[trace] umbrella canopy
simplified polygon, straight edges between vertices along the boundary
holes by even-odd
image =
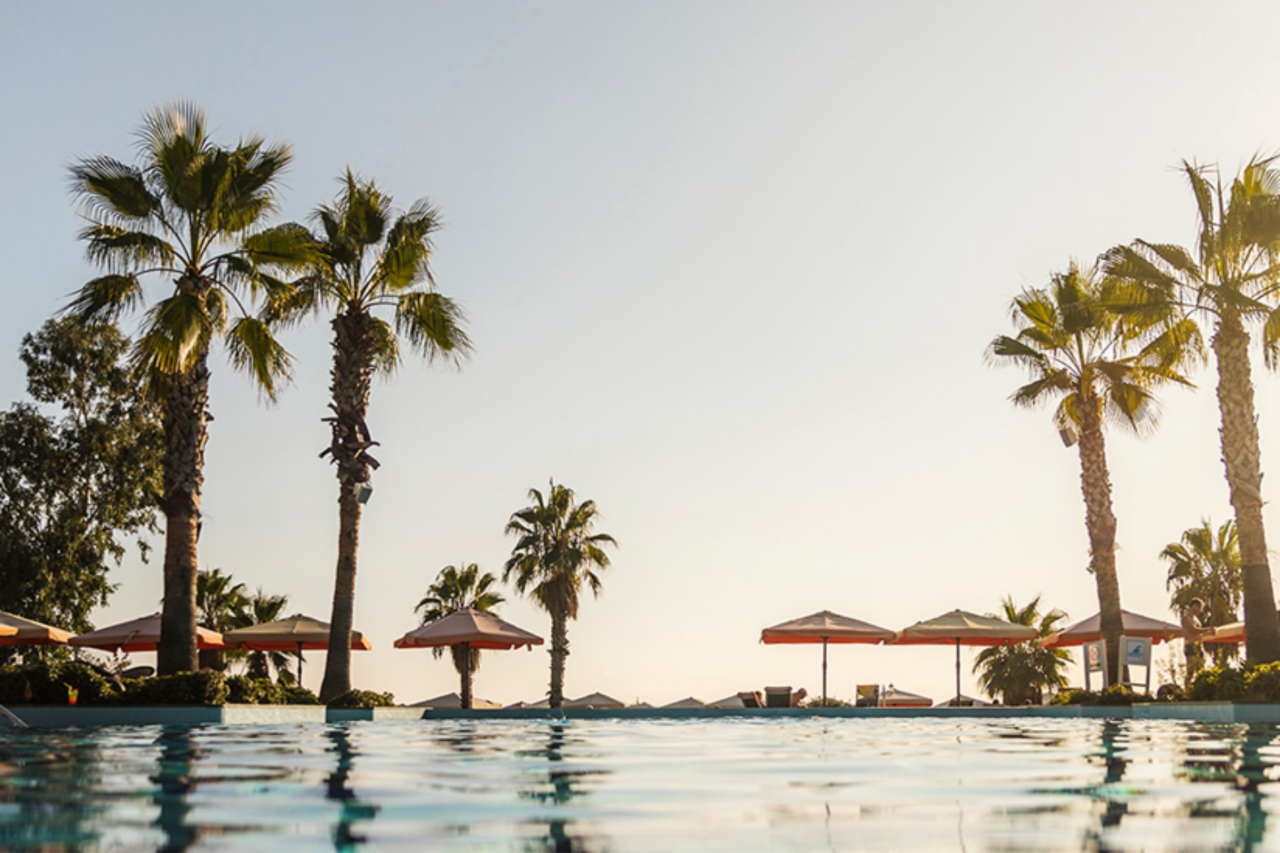
[[[898,689],[891,685],[880,693],[879,703],[880,707],[931,707],[933,703],[932,699],[921,695]]]
[[[621,709],[625,707],[625,703],[600,692],[595,692],[564,703],[564,707],[569,708]]]
[[[1130,612],[1122,609],[1122,635],[1130,637],[1142,637],[1152,639],[1154,643],[1168,641],[1182,636],[1183,632],[1180,625],[1151,618],[1143,615]],[[1040,641],[1040,645],[1045,648],[1054,648],[1079,645],[1101,639],[1100,612]]]
[[[157,613],[71,637],[68,644],[78,647],[89,647],[112,651],[135,652],[154,651],[159,643],[161,614]],[[221,634],[202,627],[197,627],[197,648],[202,649],[220,649],[228,647]]]
[[[822,611],[763,629],[760,640],[765,644],[810,644],[823,643],[823,703],[827,698],[827,643],[840,643],[844,644],[861,643],[873,644],[891,640],[895,637],[893,631],[829,611]]]
[[[285,619],[249,626],[224,633],[223,638],[229,646],[258,651],[282,651],[327,650],[329,646],[330,624],[303,614],[296,614]],[[359,631],[351,630],[351,650],[371,650],[371,645]]]
[[[1216,627],[1213,634],[1203,637],[1203,642],[1220,642],[1241,643],[1245,641],[1245,623],[1241,621],[1226,624]],[[5,640],[0,640],[0,644],[4,644]]]
[[[918,622],[897,633],[893,642],[900,645],[917,644],[954,644],[956,651],[956,696],[961,695],[960,684],[960,645],[990,646],[1012,644],[1035,639],[1038,635],[1037,628],[1019,625],[957,609],[929,620]]]
[[[72,633],[52,626],[2,611],[0,611],[0,645],[26,646],[66,644],[72,637]]]
[[[423,648],[467,644],[474,649],[507,650],[544,643],[542,638],[489,614],[470,609],[463,609],[411,631],[393,643],[396,648]]]
[[[462,709],[462,698],[457,692],[451,692],[441,696],[415,703],[408,707],[418,707],[438,709]],[[472,701],[472,708],[486,710],[498,709],[503,707],[498,703],[476,697]]]

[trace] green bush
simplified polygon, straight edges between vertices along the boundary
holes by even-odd
[[[328,707],[339,709],[362,709],[380,707],[390,707],[395,705],[393,694],[358,690],[353,689],[341,695],[329,703]]]
[[[120,701],[129,705],[222,705],[228,701],[229,691],[226,679],[221,672],[206,671],[180,673],[126,682],[126,690]]]
[[[802,707],[809,708],[833,707],[837,708],[854,707],[851,703],[832,697],[828,697],[825,701],[820,697],[815,697],[804,702]]]
[[[1280,703],[1280,662],[1265,664],[1250,668],[1245,672],[1244,681],[1243,700],[1247,702],[1266,703]]]
[[[228,691],[228,702],[242,704],[284,704],[284,693],[283,688],[268,679],[256,678],[245,676],[232,676],[226,679]]]
[[[1245,675],[1241,670],[1228,666],[1222,666],[1204,669],[1196,675],[1188,692],[1189,700],[1194,701],[1218,701],[1239,702],[1243,698],[1245,683]]]
[[[1138,694],[1129,687],[1122,684],[1115,684],[1105,689],[1098,698],[1097,704],[1104,706],[1128,706],[1137,701],[1145,701],[1148,697],[1144,694]]]
[[[1167,683],[1160,686],[1157,691],[1156,698],[1157,702],[1181,702],[1186,700],[1186,695],[1184,691],[1180,686],[1171,683]]]
[[[66,701],[66,687],[69,686],[78,692],[77,705],[99,705],[113,700],[117,692],[111,682],[99,672],[87,664],[77,661],[69,661],[58,667],[56,677],[64,685],[64,701]]]
[[[281,691],[283,695],[283,703],[291,705],[321,705],[320,700],[315,694],[306,688],[294,685],[281,686]]]
[[[68,686],[78,691],[77,705],[96,705],[114,701],[117,695],[113,686],[103,675],[87,664],[71,660],[59,663],[0,667],[0,705],[66,705],[69,700]]]
[[[1051,701],[1051,705],[1059,706],[1076,705],[1090,705],[1099,704],[1100,698],[1098,693],[1078,688],[1072,688],[1056,693]]]

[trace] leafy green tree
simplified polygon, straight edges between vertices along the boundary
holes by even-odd
[[[275,207],[275,182],[292,157],[287,145],[269,146],[260,137],[245,138],[232,147],[219,146],[209,138],[203,113],[190,103],[179,103],[147,113],[139,133],[140,163],[136,167],[103,155],[84,159],[71,168],[74,189],[89,224],[81,233],[90,260],[108,271],[82,286],[66,311],[80,322],[115,318],[147,303],[142,278],[154,275],[172,280],[172,292],[149,305],[133,353],[133,361],[146,379],[148,393],[161,402],[164,433],[163,484],[159,505],[165,517],[164,602],[157,670],[163,675],[197,668],[196,627],[197,544],[208,419],[208,360],[211,346],[221,339],[234,365],[250,373],[267,398],[273,398],[290,367],[290,358],[261,319],[250,315],[245,301],[264,291],[276,294],[289,288],[270,273],[291,268],[311,258],[305,231],[297,226],[262,227]]]
[[[284,685],[297,684],[297,679],[289,669],[290,659],[300,659],[302,653],[295,651],[255,651],[235,650],[226,652],[229,659],[247,660],[246,674],[253,678],[270,679],[274,669],[277,682]],[[272,622],[284,618],[284,612],[289,603],[286,595],[267,595],[260,587],[246,599],[244,607],[235,613],[230,620],[229,625],[231,630]]]
[[[266,317],[273,323],[294,323],[325,308],[333,312],[333,364],[331,372],[331,442],[324,452],[335,465],[339,488],[339,538],[329,650],[319,698],[327,702],[350,690],[350,636],[353,618],[361,504],[358,494],[379,464],[368,452],[375,445],[366,422],[373,373],[392,374],[399,363],[401,339],[428,359],[447,358],[456,366],[472,347],[462,327],[464,314],[454,302],[435,291],[429,267],[434,232],[439,228],[439,213],[425,198],[414,203],[407,212],[396,214],[392,200],[374,182],[358,179],[349,169],[342,181],[343,189],[332,204],[319,207],[312,217],[321,232],[312,239],[317,249],[312,267],[293,292],[284,292],[269,304]],[[384,310],[393,314],[391,322],[377,315]]]
[[[1179,369],[1199,353],[1199,337],[1190,323],[1165,326],[1147,321],[1141,316],[1120,316],[1108,310],[1114,285],[1072,262],[1066,272],[1053,275],[1048,288],[1027,290],[1012,301],[1011,316],[1018,329],[1016,336],[997,336],[987,348],[990,362],[1021,365],[1033,378],[1010,397],[1016,406],[1034,407],[1053,397],[1059,401],[1053,418],[1063,435],[1077,435],[1091,559],[1089,569],[1095,579],[1100,606],[1102,635],[1107,642],[1109,683],[1116,683],[1122,621],[1115,555],[1116,519],[1113,510],[1103,427],[1111,423],[1140,433],[1155,426],[1158,405],[1152,390],[1164,382],[1190,385]]]
[[[422,625],[436,621],[460,610],[469,609],[494,615],[496,607],[506,599],[491,587],[498,581],[492,573],[481,572],[477,564],[463,562],[460,568],[450,565],[443,568],[414,610],[422,612]],[[461,644],[448,647],[455,667],[461,678],[461,707],[472,708],[472,680],[480,662],[480,649],[473,648],[469,650]],[[443,655],[444,647],[432,647],[432,653],[437,659]]]
[[[23,402],[0,414],[0,609],[79,632],[90,630],[89,612],[106,603],[114,587],[107,578],[111,564],[120,562],[132,537],[146,559],[146,535],[156,532],[156,502],[160,484],[161,430],[157,408],[144,401],[126,362],[129,340],[109,323],[80,324],[53,319],[22,341],[21,357],[26,366],[29,396],[51,413]]]
[[[223,574],[219,568],[198,571],[196,596],[200,624],[209,629],[219,632],[233,630],[249,604],[244,583],[233,583],[230,575]],[[226,653],[220,649],[206,649],[199,652],[201,669],[205,668],[226,671]]]
[[[1175,324],[1186,324],[1197,318],[1213,325],[1211,345],[1217,363],[1221,450],[1239,537],[1247,647],[1251,660],[1260,663],[1280,661],[1280,631],[1269,565],[1262,508],[1260,448],[1249,353],[1249,324],[1261,324],[1265,362],[1274,368],[1280,355],[1280,309],[1273,308],[1280,276],[1280,171],[1275,170],[1275,157],[1253,158],[1229,186],[1224,187],[1216,168],[1182,161],[1181,168],[1195,197],[1199,232],[1195,254],[1177,245],[1140,240],[1111,249],[1102,256],[1108,273],[1129,285],[1119,304],[1126,311]]]
[[[1171,608],[1181,614],[1196,597],[1207,603],[1208,610],[1206,625],[1215,627],[1238,621],[1237,613],[1242,602],[1241,561],[1239,542],[1234,521],[1229,520],[1215,530],[1206,518],[1199,526],[1184,530],[1180,541],[1168,544],[1159,555],[1168,565],[1167,588],[1171,593]],[[1209,643],[1216,665],[1223,665],[1239,651],[1235,643]]]
[[[532,488],[528,494],[531,505],[514,513],[505,528],[506,534],[517,537],[517,542],[504,566],[503,581],[513,581],[517,592],[528,595],[552,617],[550,708],[562,707],[565,662],[568,654],[567,621],[577,618],[582,588],[586,585],[597,598],[603,586],[596,570],[608,569],[610,562],[604,546],[617,546],[616,540],[608,534],[593,532],[599,513],[594,501],[588,500],[578,504],[571,488],[551,482],[547,496]]]
[[[973,670],[979,677],[979,683],[990,696],[1001,698],[1005,705],[1041,704],[1045,690],[1066,687],[1067,681],[1064,670],[1072,658],[1065,649],[1048,649],[1040,647],[1036,640],[1009,645],[988,647],[977,655]],[[1024,606],[1018,607],[1009,595],[1001,601],[1001,613],[986,615],[1014,624],[1037,628],[1041,639],[1060,630],[1067,614],[1056,608],[1045,613],[1040,610],[1041,596],[1037,597]]]

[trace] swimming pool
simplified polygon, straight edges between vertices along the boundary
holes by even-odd
[[[1280,824],[1271,827],[1280,768],[1280,728],[1274,725],[1065,719],[774,719],[744,718],[709,720],[460,720],[259,726],[132,727],[0,732],[0,850],[512,850],[516,851],[783,850],[1280,850]]]

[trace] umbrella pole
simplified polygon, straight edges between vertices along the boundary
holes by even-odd
[[[303,685],[302,683],[304,658],[303,653],[303,643],[299,641],[298,646],[299,657],[298,672],[298,685],[300,689]]]
[[[823,637],[823,653],[822,676],[822,682],[823,686],[822,693],[823,705],[825,708],[827,701],[827,637]]]
[[[956,671],[956,706],[958,707],[960,703],[961,662],[960,657],[960,637],[955,637],[956,659],[955,667]]]

